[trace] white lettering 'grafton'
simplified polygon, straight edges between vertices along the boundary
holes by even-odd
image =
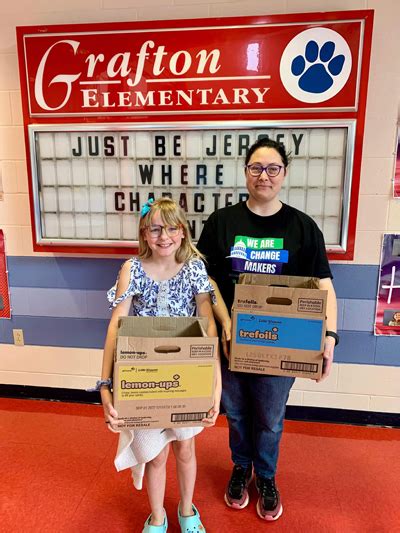
[[[196,72],[198,74],[204,73],[208,60],[209,62],[209,74],[215,74],[221,68],[218,63],[220,56],[220,52],[217,48],[208,53],[203,49],[196,54],[195,58],[198,60]],[[192,65],[193,60],[191,54],[185,50],[181,50],[174,53],[169,60],[169,69],[173,75],[182,75],[188,72]],[[138,61],[134,79],[127,79],[127,85],[134,88],[140,81],[142,77],[144,69],[145,61],[149,59],[150,53],[146,50],[155,48],[155,41],[149,40],[143,43],[138,54]],[[162,66],[163,57],[169,54],[165,51],[165,46],[158,46],[153,54],[155,59],[153,65],[153,75],[158,76],[164,71],[165,67]],[[178,61],[184,64],[178,70]]]
[[[72,47],[75,56],[81,43],[75,40],[60,40],[50,46],[41,59],[35,79],[34,90],[36,101],[41,108],[50,111],[55,111],[65,106],[71,95],[73,82],[81,78],[80,84],[97,83],[95,71],[101,69],[102,73],[106,72],[109,80],[118,77],[122,80],[125,79],[128,87],[135,87],[141,82],[147,61],[152,61],[151,67],[145,70],[151,72],[154,78],[146,81],[151,82],[160,81],[156,79],[168,68],[171,76],[181,76],[187,73],[194,65],[197,74],[207,74],[212,75],[218,72],[221,67],[219,63],[220,57],[220,49],[215,49],[209,51],[202,49],[192,56],[190,51],[180,50],[171,55],[165,50],[165,46],[157,45],[154,41],[149,40],[142,43],[137,54],[136,70],[131,65],[132,52],[119,52],[108,59],[103,53],[95,54],[89,53],[85,60],[86,66],[86,72],[81,72],[74,74],[58,74],[50,81],[49,85],[56,83],[64,83],[66,87],[66,94],[61,104],[56,107],[51,107],[46,101],[44,93],[44,74],[49,57],[55,47],[66,45]],[[98,107],[89,91],[85,93],[85,107]],[[163,97],[164,105],[170,105],[170,98],[167,91]],[[222,94],[218,96],[221,103],[225,103]],[[262,99],[263,94],[257,93],[258,100]],[[134,70],[134,77],[129,76]],[[127,99],[126,92],[122,99]],[[156,51],[150,53],[151,48]],[[101,83],[106,83],[103,78]]]
[[[61,44],[66,44],[72,46],[75,56],[80,43],[72,40],[62,40],[53,44],[46,52],[43,56],[40,62],[36,76],[35,81],[34,89],[36,101],[43,109],[51,111],[57,110],[61,108],[66,104],[70,97],[72,89],[72,83],[78,79],[81,75],[80,73],[74,75],[60,74],[56,76],[50,81],[49,86],[55,83],[65,83],[67,88],[65,98],[59,106],[53,107],[48,106],[45,100],[43,92],[43,78],[45,66],[50,53],[53,48]]]

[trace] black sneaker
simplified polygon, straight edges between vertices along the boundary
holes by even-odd
[[[257,475],[256,480],[256,487],[259,494],[259,498],[257,504],[257,513],[263,520],[271,521],[277,520],[281,516],[283,509],[280,498],[280,495],[275,483],[275,478],[265,478]]]
[[[224,496],[225,501],[228,506],[237,509],[242,509],[248,505],[249,501],[248,487],[252,480],[253,476],[253,470],[251,465],[247,468],[237,465],[235,465],[233,469],[231,477]]]

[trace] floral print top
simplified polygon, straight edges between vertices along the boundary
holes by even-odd
[[[127,298],[132,297],[133,316],[194,316],[196,312],[196,306],[195,295],[202,293],[210,293],[213,303],[215,303],[214,289],[209,281],[205,266],[202,260],[198,258],[194,258],[183,264],[181,270],[171,279],[160,281],[156,281],[149,277],[143,269],[141,262],[138,258],[131,258],[130,279],[127,290],[116,300],[116,293],[117,283],[108,291],[107,296],[111,309]]]

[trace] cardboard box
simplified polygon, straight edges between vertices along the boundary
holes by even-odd
[[[217,337],[206,337],[207,320],[193,317],[122,317],[119,322],[114,362],[113,397],[114,404],[119,416],[125,423],[124,427],[135,428],[165,428],[203,425],[201,421],[213,405],[216,371],[218,343]]]
[[[326,327],[326,311],[327,291],[319,289],[318,279],[293,276],[254,274],[242,274],[236,287],[232,315],[232,337],[229,369],[235,371],[264,374],[279,375],[317,379],[322,375],[323,352]]]

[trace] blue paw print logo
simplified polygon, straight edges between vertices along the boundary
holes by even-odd
[[[291,68],[293,75],[300,76],[298,84],[301,89],[307,92],[316,93],[320,94],[328,90],[334,84],[334,78],[341,73],[345,61],[345,57],[342,53],[334,56],[335,48],[335,43],[331,41],[327,41],[320,48],[317,42],[312,40],[307,43],[304,56],[300,55],[294,58]]]
[[[280,73],[282,82],[286,89],[293,97],[302,102],[315,103],[323,102],[335,96],[345,85],[349,77],[351,70],[352,61],[350,48],[342,35],[328,28],[313,28],[302,32],[292,39],[283,52],[280,65]]]

